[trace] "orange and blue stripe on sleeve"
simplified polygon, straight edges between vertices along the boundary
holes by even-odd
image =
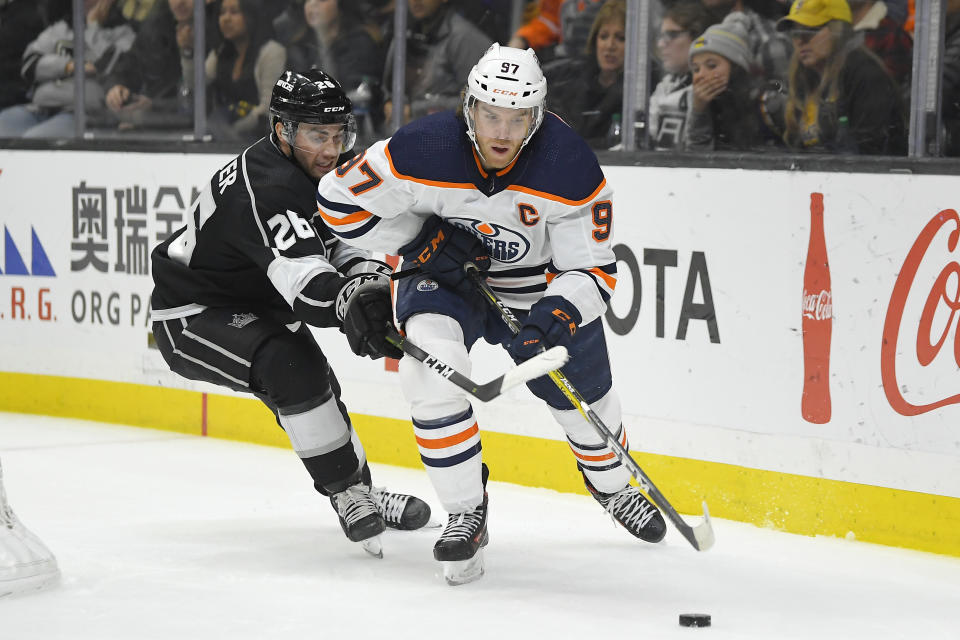
[[[597,267],[571,270],[583,273],[591,277],[597,286],[603,300],[607,303],[612,296],[617,282],[617,266],[615,262]],[[546,279],[548,284],[564,272],[556,270],[551,262],[546,275]]]
[[[381,218],[360,207],[328,200],[318,193],[317,196],[318,214],[322,219],[327,227],[337,237],[347,239],[356,238],[364,235],[370,231],[380,222]]]
[[[452,467],[472,458],[482,452],[478,425],[472,410],[472,408],[459,415],[429,421],[413,420],[414,430],[421,458],[425,465],[433,467]]]

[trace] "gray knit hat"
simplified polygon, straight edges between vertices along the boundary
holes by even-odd
[[[732,12],[720,23],[711,26],[690,45],[689,56],[691,62],[694,55],[707,52],[717,53],[747,71],[751,71],[751,61],[752,57],[748,43],[749,20],[742,12]]]

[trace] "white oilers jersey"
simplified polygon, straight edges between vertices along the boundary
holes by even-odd
[[[584,324],[602,315],[616,282],[616,262],[612,247],[613,197],[593,152],[576,133],[553,114],[548,114],[541,127],[511,166],[497,172],[485,171],[466,133],[465,124],[450,111],[418,119],[325,176],[318,184],[318,215],[338,239],[365,249],[393,253],[416,236],[426,218],[435,214],[479,236],[492,256],[489,283],[508,305],[525,310],[544,295],[560,295],[578,307]]]

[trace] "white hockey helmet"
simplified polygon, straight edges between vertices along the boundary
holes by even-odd
[[[547,84],[536,55],[532,47],[524,50],[494,43],[470,71],[463,99],[463,111],[469,137],[477,148],[476,125],[473,115],[473,108],[478,100],[494,106],[516,109],[531,109],[532,119],[521,146],[525,146],[543,122]]]

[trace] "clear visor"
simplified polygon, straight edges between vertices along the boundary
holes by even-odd
[[[348,115],[344,123],[330,124],[323,124],[299,123],[292,146],[306,153],[313,154],[325,151],[338,154],[351,150],[355,144],[357,131],[355,121],[352,115]]]
[[[479,137],[489,138],[498,140],[521,141],[527,137],[535,121],[534,109],[530,107],[521,109],[494,106],[479,100],[475,100],[470,108],[475,134]]]

